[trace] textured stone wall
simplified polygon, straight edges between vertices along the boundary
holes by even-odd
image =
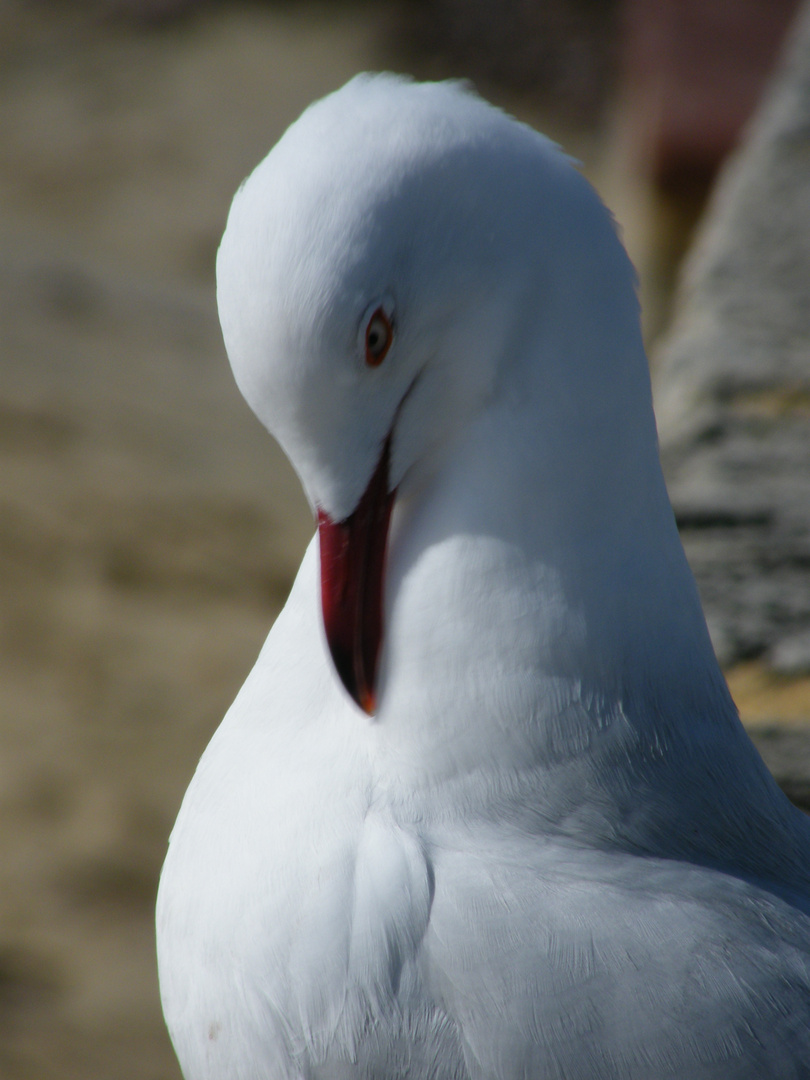
[[[792,674],[810,670],[810,4],[803,4],[782,65],[751,126],[742,148],[723,172],[685,270],[673,325],[654,359],[654,383],[663,462],[683,540],[701,592],[715,647],[723,664],[760,656],[771,669]]]

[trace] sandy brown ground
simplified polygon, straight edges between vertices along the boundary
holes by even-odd
[[[3,588],[0,616],[0,1075],[1,1079],[177,1078],[178,1072],[160,1017],[151,919],[157,878],[171,824],[197,758],[244,677],[288,588],[312,523],[288,466],[237,396],[219,338],[213,294],[213,258],[231,195],[240,181],[305,104],[361,69],[393,63],[380,47],[386,5],[226,7],[159,31],[77,17],[71,6],[5,2],[0,7],[0,568]],[[810,717],[810,682],[777,683],[752,666],[731,677],[747,718],[784,717],[801,724]],[[589,162],[589,140],[574,147]]]

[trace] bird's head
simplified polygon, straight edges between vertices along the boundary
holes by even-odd
[[[372,714],[383,625],[383,582],[388,524],[394,497],[434,469],[461,430],[496,392],[503,373],[545,311],[564,301],[571,308],[571,273],[561,271],[560,245],[577,248],[583,270],[576,287],[600,306],[600,285],[589,286],[593,244],[620,249],[607,215],[593,192],[552,144],[456,84],[417,84],[391,76],[362,76],[304,112],[242,186],[234,199],[217,261],[218,301],[225,342],[237,383],[251,407],[285,450],[300,478],[317,519],[320,537],[323,616],[328,643],[342,682],[359,706]],[[582,371],[588,398],[608,400],[618,392],[614,377]]]

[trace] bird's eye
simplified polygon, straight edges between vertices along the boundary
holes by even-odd
[[[393,326],[390,318],[381,305],[371,315],[366,325],[365,334],[365,361],[368,366],[373,367],[379,366],[385,358],[393,341]]]

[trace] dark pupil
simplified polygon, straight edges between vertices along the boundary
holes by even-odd
[[[368,345],[372,353],[377,352],[382,347],[383,341],[383,333],[379,325],[369,327]]]

